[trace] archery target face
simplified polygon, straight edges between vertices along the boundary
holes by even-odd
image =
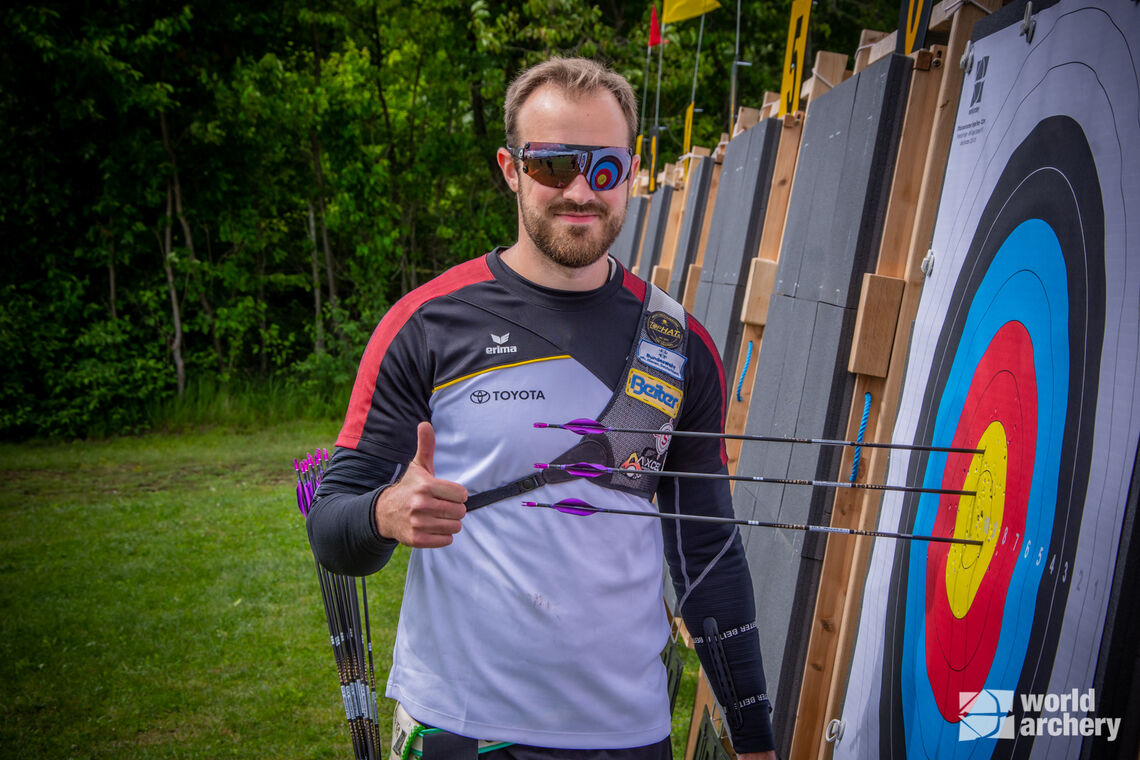
[[[1085,287],[1090,269],[1103,279],[1103,223],[1099,187],[1088,143],[1078,123],[1064,116],[1043,120],[1014,151],[986,206],[966,256],[938,341],[916,438],[925,444],[983,449],[985,454],[930,454],[913,458],[910,482],[977,492],[965,497],[923,495],[903,503],[917,533],[982,539],[982,548],[946,544],[900,547],[909,568],[899,623],[902,656],[897,673],[908,755],[922,756],[960,735],[964,694],[987,690],[1030,692],[1032,683],[1022,683],[1023,670],[1049,672],[1068,586],[1059,582],[1058,564],[1071,564],[1075,543],[1062,541],[1068,525],[1079,525],[1082,502],[1059,499],[1060,492],[1085,492],[1088,467],[1072,467],[1090,450],[1099,368],[1085,359],[1099,356],[1103,324],[1103,293]]]
[[[1037,13],[1037,35],[1030,45],[1013,24],[976,41],[974,67],[965,80],[935,233],[933,271],[926,282],[913,331],[894,441],[982,449],[984,454],[891,453],[888,483],[975,491],[975,496],[885,496],[879,529],[982,540],[982,547],[914,542],[875,543],[843,711],[846,730],[835,757],[1075,757],[1082,740],[1019,735],[1024,708],[1018,699],[999,709],[981,695],[1059,693],[1092,688],[1140,426],[1135,375],[1140,368],[1140,224],[1140,157],[1140,80],[1129,40],[1140,40],[1140,17],[1125,3],[1115,16],[1101,7],[1062,3]]]

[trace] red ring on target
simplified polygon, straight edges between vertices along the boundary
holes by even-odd
[[[964,490],[968,480],[977,486],[977,497],[942,497],[932,534],[985,540],[983,548],[944,544],[931,545],[927,557],[926,596],[928,603],[926,631],[926,661],[929,681],[940,712],[949,722],[959,720],[960,692],[982,690],[992,666],[1001,632],[1005,600],[1024,535],[1037,434],[1037,394],[1031,337],[1023,324],[1012,320],[999,328],[979,362],[971,380],[953,440],[953,447],[976,447],[985,437],[1004,436],[1006,455],[1004,463],[984,455],[948,454],[941,487]]]

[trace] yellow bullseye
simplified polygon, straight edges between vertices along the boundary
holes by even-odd
[[[1000,422],[995,421],[988,426],[975,447],[985,451],[973,457],[961,490],[976,491],[976,496],[960,498],[953,537],[984,541],[983,547],[954,544],[949,550],[946,566],[946,588],[951,611],[957,619],[964,618],[971,606],[994,554],[1000,532],[1005,504],[1008,455],[1008,446],[1004,429]]]

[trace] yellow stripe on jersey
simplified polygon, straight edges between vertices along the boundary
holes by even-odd
[[[481,370],[449,381],[433,388],[433,393],[437,392],[452,385],[477,376],[491,372],[541,362],[573,358],[567,354],[540,358],[500,365]]]

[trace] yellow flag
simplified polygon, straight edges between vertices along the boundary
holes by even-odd
[[[657,169],[656,165],[657,155],[657,133],[651,133],[650,144],[650,154],[649,189],[650,194],[656,190],[656,179]]]
[[[691,146],[691,140],[693,119],[695,108],[695,103],[691,102],[685,110],[683,142],[682,154],[688,154]]]
[[[716,0],[665,0],[661,22],[665,24],[675,23],[689,19],[719,8],[721,4]]]
[[[692,127],[695,108],[695,103],[691,102],[685,110],[683,144],[682,154],[688,156],[691,148]],[[684,171],[684,175],[687,179],[690,160],[687,156],[683,161]]]
[[[802,82],[803,69],[809,17],[811,6],[811,0],[793,0],[782,79],[779,115],[784,115],[795,112],[799,107],[799,93]]]

